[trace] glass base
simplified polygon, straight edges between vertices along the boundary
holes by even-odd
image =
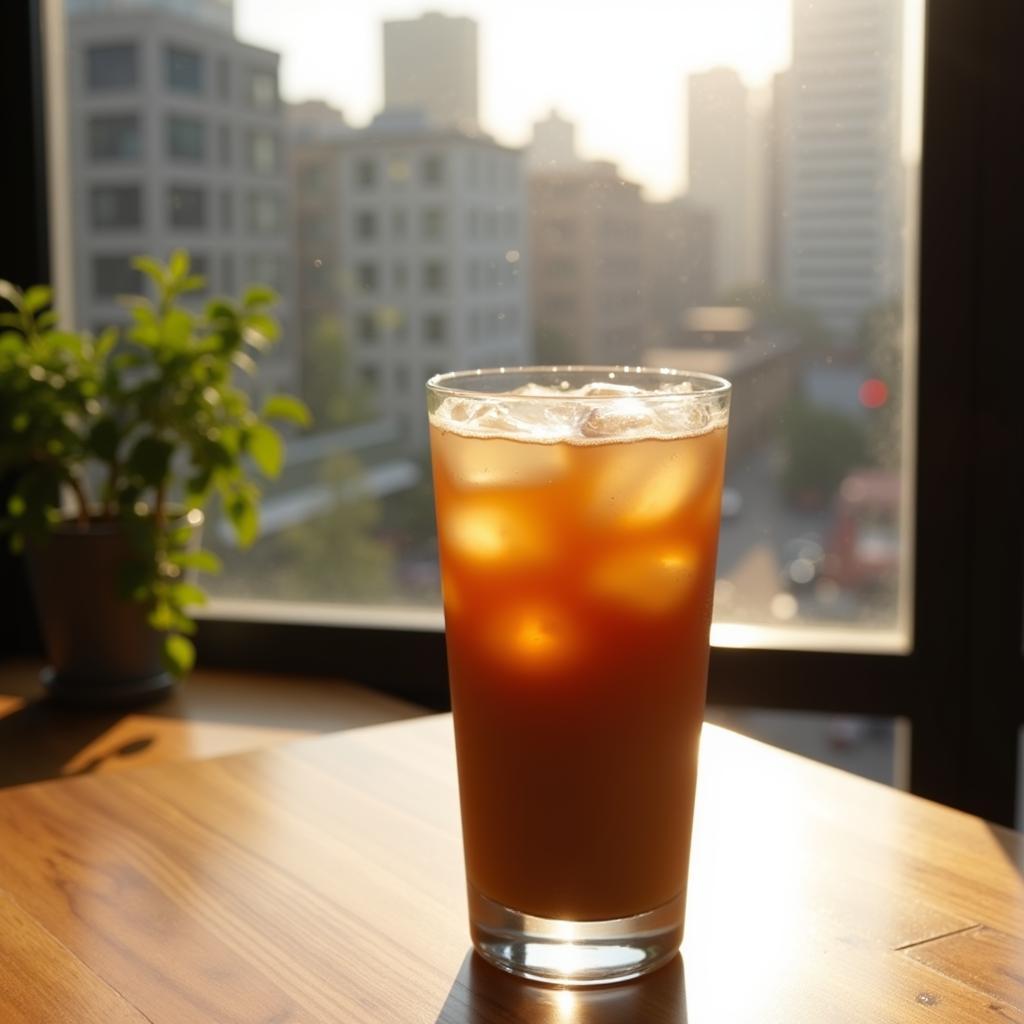
[[[606,920],[569,921],[537,917],[507,908],[481,895],[470,885],[468,889],[470,926],[474,947],[483,958],[500,969],[523,978],[566,986],[589,986],[610,984],[635,978],[668,963],[678,952],[682,937],[683,894],[653,910],[629,917]]]

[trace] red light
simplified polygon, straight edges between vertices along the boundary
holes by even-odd
[[[876,378],[871,378],[864,381],[858,389],[858,399],[863,406],[869,409],[875,409],[884,405],[888,398],[888,388],[884,381]]]

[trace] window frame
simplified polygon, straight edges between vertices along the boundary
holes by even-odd
[[[909,651],[814,650],[787,633],[788,647],[712,647],[709,703],[794,710],[906,717],[912,726],[910,784],[912,791],[1008,825],[1015,813],[1018,733],[1024,711],[1022,650],[1024,535],[1022,491],[1024,406],[1018,393],[1024,347],[1016,344],[1017,239],[1023,226],[1016,184],[1024,177],[1024,153],[1006,126],[1016,124],[1023,93],[1016,40],[1024,33],[1024,9],[1013,0],[976,4],[930,0],[925,30],[924,117],[917,301],[908,305],[926,342],[907,354],[906,377],[916,385],[916,414],[905,449],[914,465],[913,602]],[[202,619],[196,640],[203,665],[343,676],[441,709],[448,704],[444,640],[436,616],[354,608],[344,625],[334,617],[317,621],[299,607],[278,610],[273,621],[251,608]],[[25,285],[47,279],[50,263],[45,151],[43,0],[16,0],[0,7],[0,82],[9,101],[6,137],[20,160],[4,162],[5,185],[22,199],[4,212],[9,245],[0,252],[0,275]],[[3,549],[0,565],[0,656],[41,650],[20,566]]]

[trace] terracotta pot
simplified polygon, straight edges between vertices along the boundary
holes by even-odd
[[[134,556],[128,537],[118,521],[92,520],[84,527],[70,521],[55,528],[46,541],[28,549],[29,575],[50,663],[42,678],[49,695],[62,702],[96,706],[110,706],[141,703],[157,699],[174,687],[174,677],[166,670],[162,658],[163,634],[149,626],[146,607],[121,595],[119,585],[121,566]]]

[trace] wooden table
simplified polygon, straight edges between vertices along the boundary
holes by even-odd
[[[29,785],[0,792],[0,1020],[5,1024],[280,1024],[306,1022],[463,1024],[637,1022],[833,1024],[837,1022],[1024,1022],[1024,839],[973,818],[803,760],[711,726],[705,727],[685,956],[640,982],[581,993],[522,983],[490,968],[468,953],[450,718],[439,716],[350,732],[204,762],[154,765],[123,773]]]

